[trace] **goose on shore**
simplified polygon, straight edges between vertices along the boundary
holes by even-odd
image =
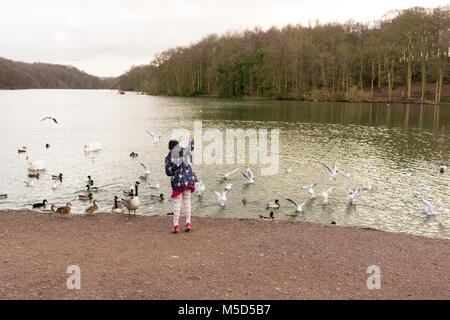
[[[124,212],[124,208],[122,203],[120,202],[118,197],[116,195],[114,198],[114,204],[112,208],[112,213],[120,213],[120,214]]]
[[[135,183],[135,186],[133,194],[130,198],[124,202],[124,206],[128,209],[128,218],[132,217],[131,216],[131,211],[135,212],[134,213],[134,217],[136,217],[136,211],[140,206],[141,203],[138,194],[138,185],[140,184],[137,180]]]

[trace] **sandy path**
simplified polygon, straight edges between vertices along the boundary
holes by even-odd
[[[171,218],[166,216],[148,217],[139,216],[129,221],[123,215],[100,214],[96,217],[72,216],[62,219],[55,215],[26,211],[0,211],[0,299],[260,299],[450,299],[450,240],[430,238],[347,227],[277,221],[193,218],[193,232],[170,234]],[[78,265],[81,270],[81,290],[68,290],[66,268],[70,265]],[[370,265],[378,265],[381,269],[381,290],[367,290],[366,282],[370,275],[365,272]]]

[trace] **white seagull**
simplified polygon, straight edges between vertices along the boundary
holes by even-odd
[[[422,185],[424,193],[425,192],[429,192],[430,191],[430,187],[423,184]]]
[[[43,121],[49,119],[53,120],[55,123],[58,123],[56,119],[52,117],[48,116],[47,116],[42,119],[40,120]]]
[[[157,136],[156,134],[151,131],[146,130],[146,131],[150,136],[151,134],[152,140],[153,146],[154,146],[159,143],[161,136],[162,135]]]
[[[305,202],[301,203],[298,203],[295,201],[286,197],[284,197],[285,199],[293,204],[295,208],[296,212],[301,212],[303,211],[303,207],[305,204]]]
[[[27,186],[33,186],[34,184],[35,183],[31,180],[32,181],[24,181],[24,184]]]
[[[315,194],[314,189],[317,184],[317,182],[312,183],[311,185],[307,186],[302,186],[302,189],[309,193],[312,197],[315,197]]]
[[[141,164],[140,162],[141,166],[145,169],[145,172],[144,172],[146,176],[150,174],[150,168],[145,164],[141,162]]]
[[[217,197],[217,201],[221,207],[225,206],[225,202],[227,199],[226,195],[227,195],[228,190],[227,190],[220,193],[216,191],[214,191]]]
[[[249,167],[246,169],[246,173],[241,172],[243,173],[242,174],[246,179],[247,181],[246,182],[247,184],[251,184],[254,183],[255,179],[254,181],[254,176],[250,168]]]
[[[349,180],[351,176],[350,173],[346,173],[345,177],[347,177],[345,178]]]
[[[159,182],[154,183],[150,184],[149,185],[150,188],[159,189],[160,187],[160,186]]]
[[[231,190],[232,186],[232,184],[231,183],[227,183],[227,185],[226,183],[224,187],[225,189],[226,190]]]
[[[205,184],[201,181],[199,181],[194,184],[199,196],[203,196],[202,195],[205,190]]]
[[[349,204],[353,204],[355,202],[358,195],[359,191],[358,189],[353,190],[350,188],[348,188],[347,191],[347,199],[349,202]]]
[[[422,198],[421,200],[425,205],[427,209],[426,215],[434,215],[438,214],[438,209],[439,211],[440,206],[438,206],[434,208],[432,206],[428,201]]]
[[[290,174],[292,172],[291,168],[285,168],[285,172],[286,174]]]
[[[337,176],[338,170],[336,165],[335,165],[331,168],[324,164],[325,163],[320,163],[329,171],[330,175],[330,179],[333,179],[334,181],[336,174]]]
[[[229,176],[234,173],[238,171],[238,168],[233,169],[232,171],[225,173],[218,173],[218,175],[222,176],[223,179],[228,179]]]
[[[336,187],[330,187],[329,189],[325,190],[323,190],[322,195],[324,199],[323,204],[328,203],[328,199],[329,195],[333,192]]]

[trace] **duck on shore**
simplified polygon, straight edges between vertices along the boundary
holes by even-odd
[[[52,203],[51,209],[53,212],[61,214],[60,215],[60,217],[65,218],[66,214],[70,213],[71,209],[71,203],[69,202],[68,201],[64,207],[60,207],[56,208]]]
[[[98,211],[98,207],[99,208],[97,204],[99,203],[97,202],[99,201],[95,200],[93,201],[93,205],[86,209],[85,212],[85,213],[90,215],[91,216],[96,216],[95,212]]]

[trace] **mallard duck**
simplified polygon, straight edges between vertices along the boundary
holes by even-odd
[[[50,144],[46,143],[45,147],[48,148],[50,147]]]
[[[278,199],[275,199],[275,203],[268,203],[266,207],[267,208],[280,208],[280,204]]]
[[[94,186],[94,181],[92,180],[90,175],[87,176],[88,180],[88,184],[92,186],[93,184]]]
[[[91,200],[93,199],[93,195],[94,194],[90,193],[87,195],[79,195],[79,200]]]
[[[28,156],[27,155],[26,160],[28,164],[28,169],[32,171],[42,171],[46,170],[46,162],[42,160],[31,161],[30,157]]]
[[[85,210],[85,213],[89,214],[91,216],[96,216],[95,212],[98,210],[98,204],[97,206],[98,201],[96,200],[94,200],[93,203],[93,205],[89,207],[89,208]]]
[[[132,157],[138,157],[138,154],[133,151],[134,152],[131,152],[129,156]]]
[[[123,213],[124,211],[123,205],[120,201],[119,203],[119,199],[116,195],[114,198],[114,204],[112,208],[112,213]]]
[[[162,201],[165,199],[164,196],[164,195],[162,192],[159,196],[155,195],[150,195],[150,196],[152,199],[156,199]]]
[[[18,149],[18,153],[25,153],[27,151],[26,148],[27,147],[22,147]]]
[[[45,198],[42,203],[36,203],[32,205],[32,208],[40,208],[44,207],[45,208],[48,202]]]
[[[274,214],[272,210],[269,214],[269,217],[263,215],[259,215],[260,219],[274,219],[274,215],[273,217]]]
[[[97,187],[91,187],[88,183],[86,186],[87,192],[96,192],[100,189]]]
[[[57,175],[52,175],[52,179],[54,180],[58,180],[62,181],[63,177],[63,175],[64,174],[60,173]]]
[[[0,199],[4,199],[7,198],[8,195],[6,194],[0,194]]]
[[[336,222],[333,220],[332,219],[329,223],[329,224],[336,225]]]
[[[39,179],[40,175],[39,173],[34,173],[36,174],[29,173],[28,176],[30,178],[34,178]]]
[[[129,212],[128,217],[129,219],[131,215],[131,211],[133,211],[135,216],[136,211],[140,206],[140,200],[138,196],[138,185],[140,184],[137,180],[135,183],[134,194],[131,198],[125,201],[124,204],[125,206],[128,210]]]
[[[67,202],[65,206],[57,208],[52,204],[51,209],[54,212],[59,213],[62,218],[65,218],[66,214],[68,214],[71,210],[71,203],[69,202]]]

